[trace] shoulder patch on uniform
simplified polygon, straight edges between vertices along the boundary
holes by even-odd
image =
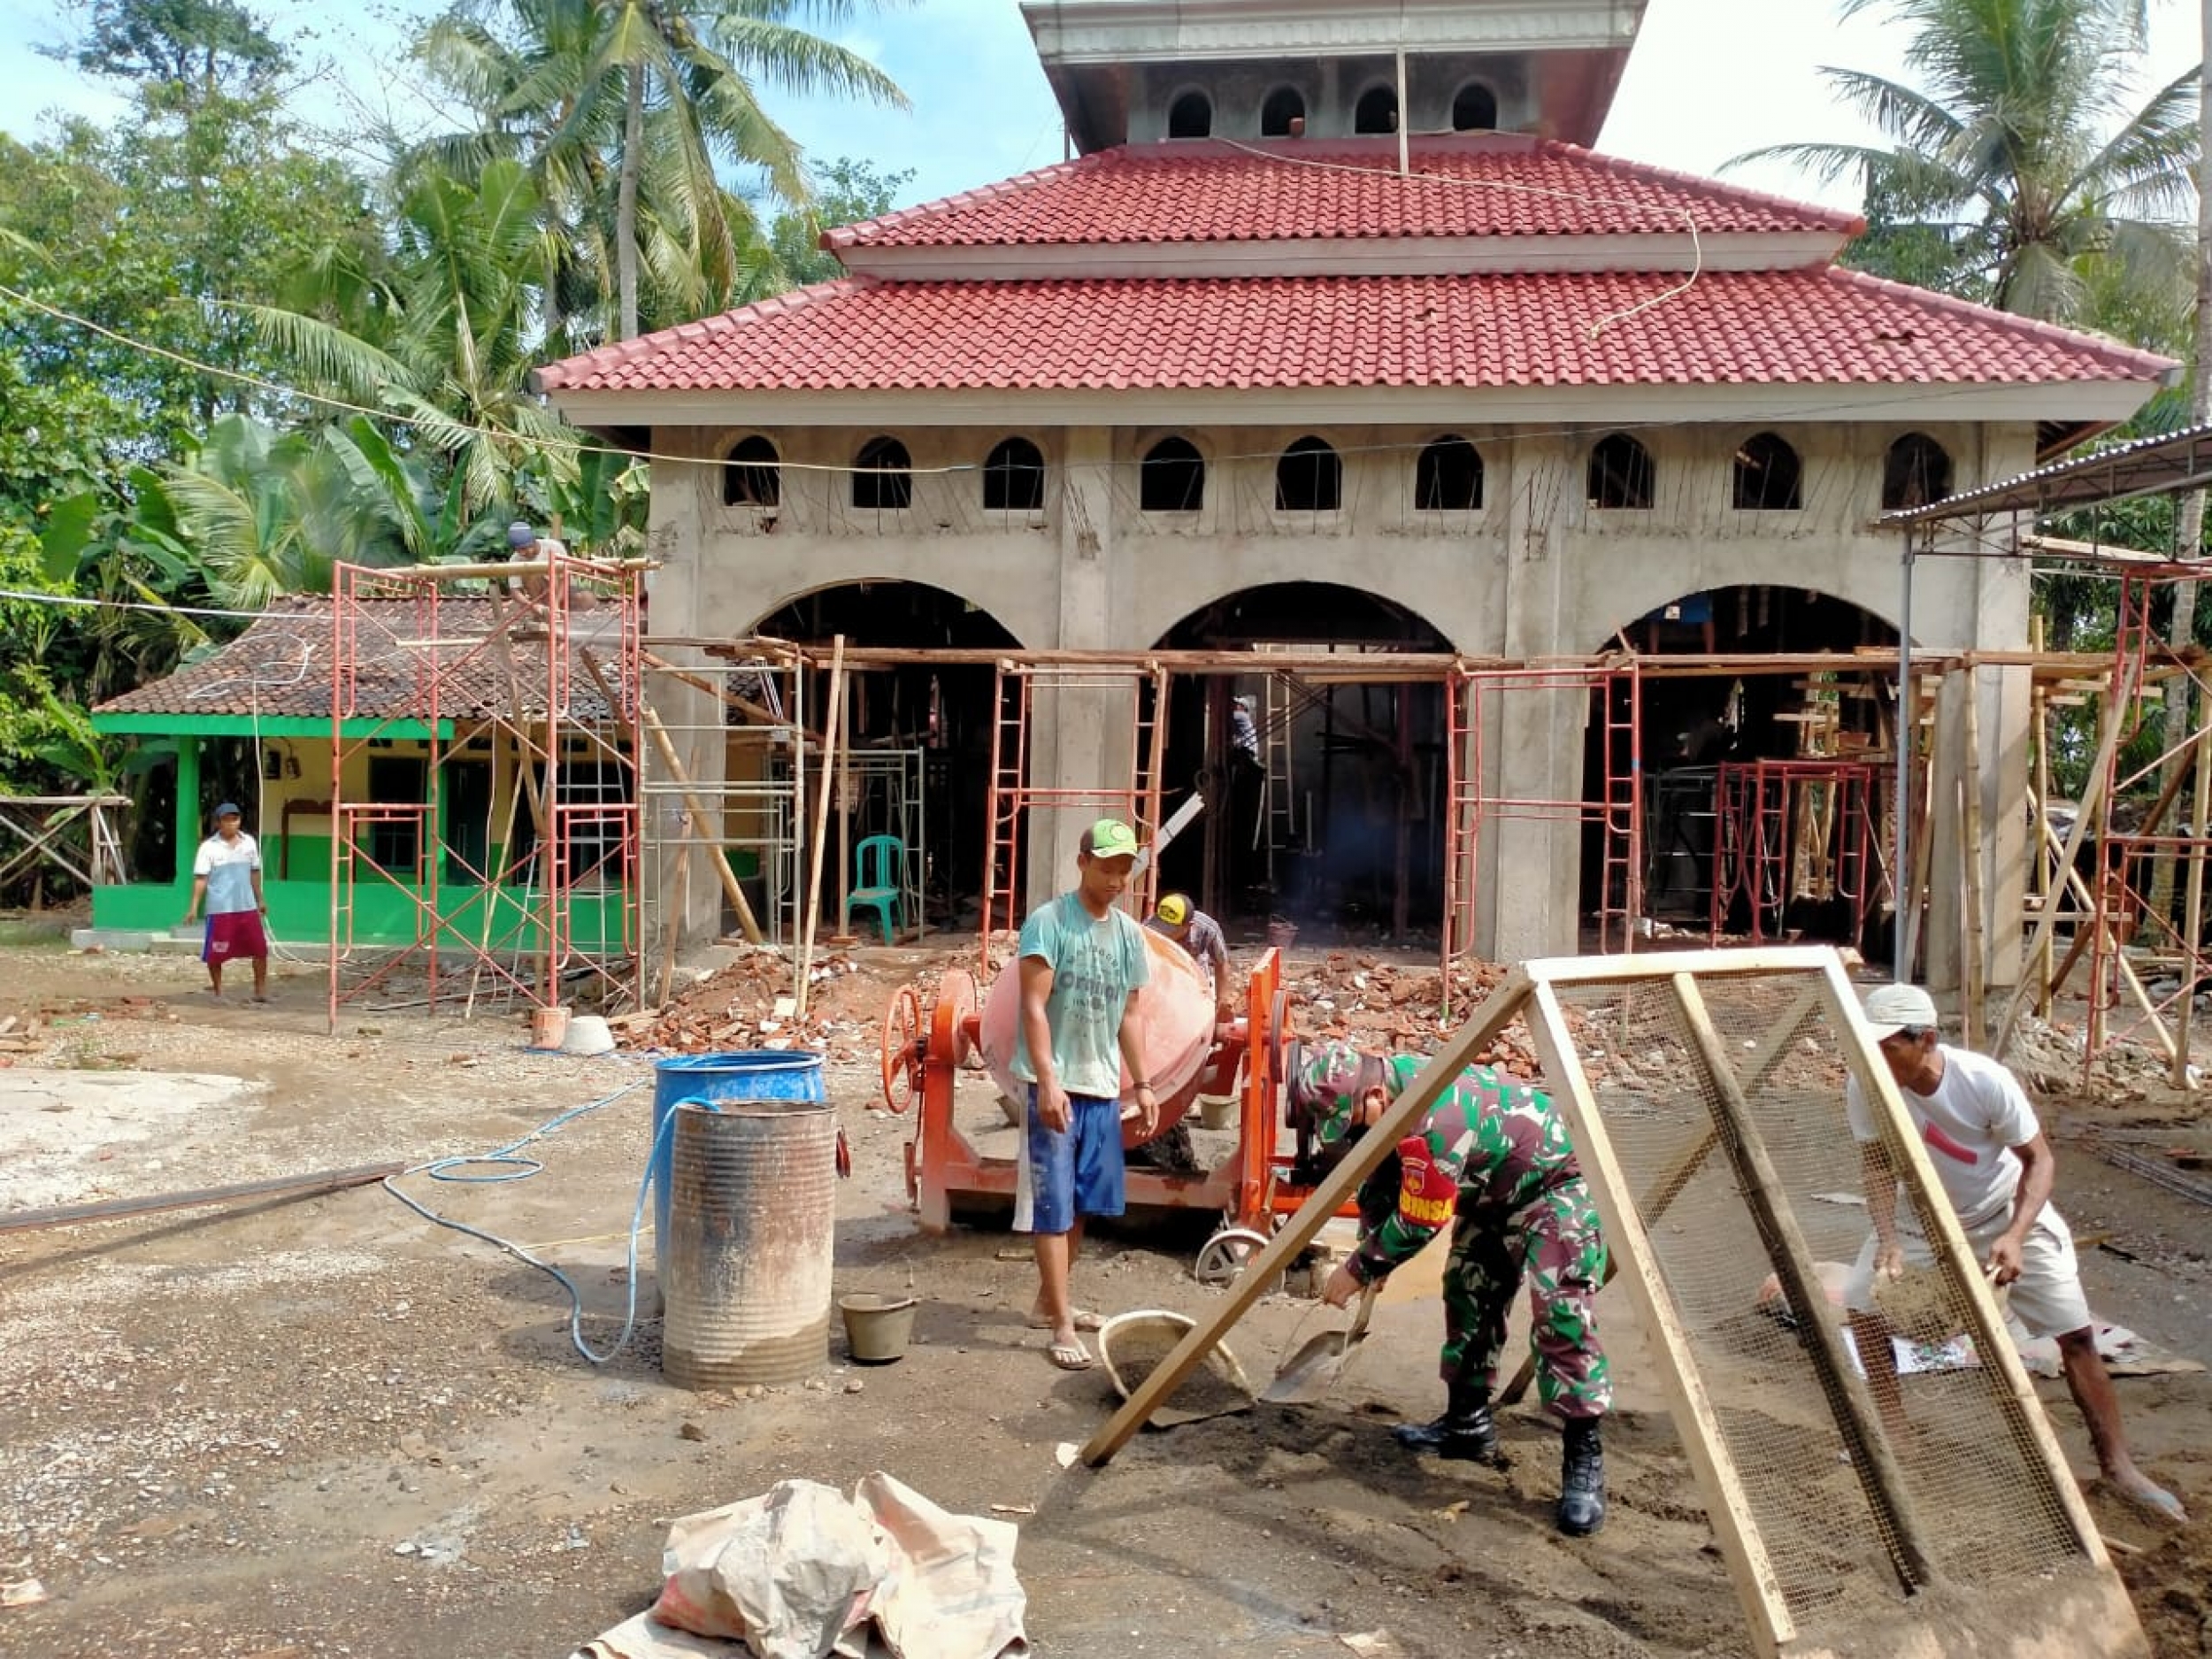
[[[1417,1134],[1400,1142],[1398,1150],[1402,1164],[1402,1181],[1398,1213],[1408,1225],[1426,1231],[1434,1231],[1451,1220],[1457,1193],[1457,1181],[1437,1166],[1426,1139]]]

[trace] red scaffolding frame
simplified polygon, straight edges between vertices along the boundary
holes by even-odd
[[[996,668],[992,766],[987,800],[987,846],[979,951],[982,972],[989,974],[994,934],[1018,930],[1025,910],[1021,882],[1024,846],[1033,810],[1079,810],[1119,816],[1148,833],[1161,825],[1169,686],[1169,672],[1155,664],[1058,664],[1006,658]],[[1030,737],[1041,692],[1048,697],[1085,695],[1128,698],[1128,713],[1120,726],[1132,734],[1126,781],[1076,786],[1038,786],[1030,781]],[[1157,867],[1148,858],[1125,891],[1124,902],[1141,917],[1149,914]]]
[[[1441,956],[1448,987],[1452,963],[1471,948],[1484,845],[1490,826],[1500,820],[1532,820],[1601,826],[1598,941],[1602,952],[1632,952],[1642,905],[1641,677],[1635,658],[1600,664],[1454,670],[1446,686],[1448,810]],[[1578,693],[1595,707],[1604,764],[1600,798],[1514,796],[1493,792],[1486,733],[1493,716],[1502,719],[1510,699]]]
[[[1875,842],[1879,781],[1876,766],[1867,762],[1816,757],[1726,762],[1719,765],[1716,790],[1717,821],[1709,922],[1712,939],[1717,944],[1739,898],[1748,911],[1750,942],[1755,945],[1785,936],[1786,907],[1798,896],[1841,899],[1851,907],[1850,939],[1862,938],[1869,907],[1884,877]],[[1805,893],[1798,893],[1797,866],[1805,865]]]
[[[616,1007],[638,1000],[641,817],[635,764],[641,680],[641,565],[574,556],[542,541],[537,557],[517,565],[381,569],[340,564],[334,575],[330,749],[332,863],[328,1006],[334,1025],[342,1008],[419,967],[426,1004],[434,1010],[465,972],[472,1008],[480,991],[547,1007],[582,999]],[[481,841],[457,833],[447,798],[449,763],[464,752],[491,765],[491,800],[506,775],[505,831],[493,835],[488,804]],[[363,788],[368,754],[400,741],[424,744],[422,801],[376,801]],[[412,923],[411,941],[365,940],[359,926],[367,894],[379,894]]]

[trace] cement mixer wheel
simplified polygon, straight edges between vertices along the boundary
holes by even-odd
[[[1247,1263],[1271,1242],[1267,1236],[1253,1230],[1226,1226],[1215,1233],[1200,1251],[1194,1267],[1194,1278],[1202,1285],[1219,1287],[1235,1281]]]
[[[902,1114],[910,1110],[922,1086],[924,1018],[921,998],[911,986],[900,987],[887,1008],[881,1029],[881,1084],[884,1103],[890,1111]]]

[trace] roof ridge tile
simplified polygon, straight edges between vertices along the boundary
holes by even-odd
[[[2120,367],[2163,373],[2172,362],[2158,354],[2118,342],[2110,337],[2016,313],[1934,290],[1925,289],[1840,265],[1828,267],[1824,273],[1832,278],[1905,298],[1933,309],[1959,312],[1989,324],[2099,355]]]

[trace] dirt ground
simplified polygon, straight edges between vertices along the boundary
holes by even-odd
[[[1028,1506],[1018,1561],[1038,1652],[1069,1656],[1392,1654],[1498,1659],[1686,1659],[1747,1651],[1736,1603],[1624,1294],[1601,1302],[1623,1408],[1608,1431],[1612,1515],[1594,1540],[1555,1535],[1557,1436],[1528,1408],[1506,1418],[1509,1471],[1409,1460],[1387,1439],[1389,1422],[1436,1409],[1434,1303],[1391,1308],[1333,1399],[1141,1435],[1105,1471],[1062,1470],[1054,1448],[1086,1439],[1110,1405],[1102,1375],[1056,1372],[1021,1320],[1034,1278],[1003,1232],[918,1233],[900,1177],[904,1121],[874,1114],[874,1041],[860,1014],[933,964],[917,953],[859,952],[830,1075],[857,1165],[839,1202],[840,1289],[916,1288],[926,1300],[909,1357],[888,1368],[848,1366],[840,1337],[819,1384],[749,1395],[687,1394],[662,1380],[655,1321],[610,1365],[592,1367],[570,1347],[565,1299],[552,1280],[465,1235],[428,1225],[375,1186],[299,1202],[0,1235],[0,1585],[37,1578],[47,1599],[0,1611],[0,1653],[172,1659],[559,1655],[650,1600],[667,1521],[803,1476],[844,1487],[879,1467],[956,1511]],[[193,962],[0,948],[0,1014],[50,1010],[37,1048],[0,1060],[0,1211],[494,1148],[564,1110],[632,1087],[531,1148],[544,1172],[505,1184],[406,1183],[428,1206],[538,1249],[575,1274],[593,1342],[611,1340],[624,1310],[626,1229],[649,1126],[650,1061],[627,1053],[591,1061],[526,1052],[518,1021],[350,1012],[328,1033],[319,972],[281,969],[273,1008],[206,1000]],[[2212,1212],[2062,1145],[2061,1199],[2078,1232],[2110,1235],[2084,1263],[2098,1310],[2191,1357],[2212,1363]],[[2184,1532],[2161,1529],[2091,1489],[2160,1655],[2212,1654],[2212,1383],[2200,1373],[2120,1383],[2139,1453],[2200,1517]],[[1211,1295],[1187,1274],[1206,1225],[1106,1237],[1079,1270],[1087,1304],[1202,1311]],[[1328,1317],[1273,1296],[1233,1333],[1232,1346],[1257,1376]],[[2132,1133],[2212,1140],[2193,1100],[2125,1108]],[[2078,1472],[2094,1474],[2079,1422],[2055,1383],[2041,1387]],[[2118,1110],[2073,1100],[2056,1117],[2076,1133]]]

